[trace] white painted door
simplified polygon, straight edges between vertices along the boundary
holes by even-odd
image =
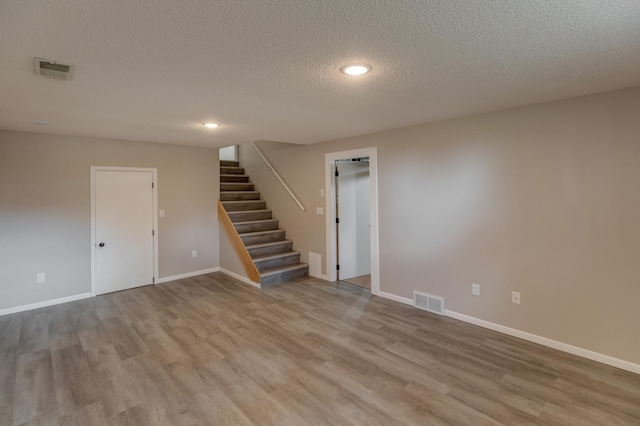
[[[340,267],[338,273],[339,279],[343,280],[370,274],[371,270],[370,221],[370,190],[369,163],[365,161],[338,161],[337,194],[337,209],[339,221],[338,228],[338,263]]]
[[[152,284],[154,272],[153,201],[153,173],[149,171],[105,171],[97,170],[95,174],[95,224],[96,294],[102,294]]]

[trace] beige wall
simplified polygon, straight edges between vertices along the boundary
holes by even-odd
[[[247,279],[248,279],[248,275],[245,270],[243,265],[233,246],[229,237],[223,227],[220,225],[220,266],[221,270],[228,271],[236,274]]]
[[[445,297],[447,309],[640,364],[640,111],[640,88],[521,108],[308,146],[261,142],[260,147],[309,210],[303,214],[256,157],[251,146],[242,145],[239,157],[299,251],[325,253],[325,218],[315,214],[315,207],[325,205],[319,191],[324,185],[324,153],[377,145],[379,169],[380,271],[381,290],[411,299],[413,289]],[[511,291],[522,292],[521,306],[511,304]],[[481,284],[481,297],[471,296],[471,283]]]
[[[0,309],[86,293],[90,290],[90,166],[150,167],[158,169],[158,206],[166,212],[165,218],[159,218],[159,274],[161,278],[219,266],[218,235],[216,204],[219,187],[218,150],[180,146],[0,131]],[[36,285],[36,275],[39,271],[46,273],[46,283]],[[190,252],[198,249],[198,258],[192,258]]]

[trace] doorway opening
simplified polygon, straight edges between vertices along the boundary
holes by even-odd
[[[330,281],[343,281],[363,287],[370,288],[372,294],[379,294],[379,258],[378,235],[377,148],[373,147],[325,154],[325,192],[327,249],[326,260],[326,275]]]
[[[336,160],[334,164],[335,197],[336,203],[336,233],[337,245],[336,260],[337,279],[364,288],[371,289],[371,261],[370,238],[370,190],[369,157],[364,157],[357,158]]]

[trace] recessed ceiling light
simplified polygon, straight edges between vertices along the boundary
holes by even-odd
[[[355,76],[357,76],[365,74],[371,71],[371,66],[362,64],[357,64],[359,65],[350,65],[342,67],[340,71],[345,74]]]
[[[219,127],[220,125],[216,123],[204,123],[203,125],[208,128],[212,128],[211,129]]]

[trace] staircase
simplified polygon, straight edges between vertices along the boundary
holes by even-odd
[[[238,162],[221,160],[220,165],[220,200],[260,274],[260,281],[261,287],[280,283],[308,274],[308,265],[300,262],[300,252],[293,251],[293,241],[285,239],[285,230],[279,228],[279,221],[272,218],[272,211],[266,208],[266,201],[260,199],[260,193],[254,190],[254,184],[249,182],[249,176],[244,174],[244,169],[240,167]]]

